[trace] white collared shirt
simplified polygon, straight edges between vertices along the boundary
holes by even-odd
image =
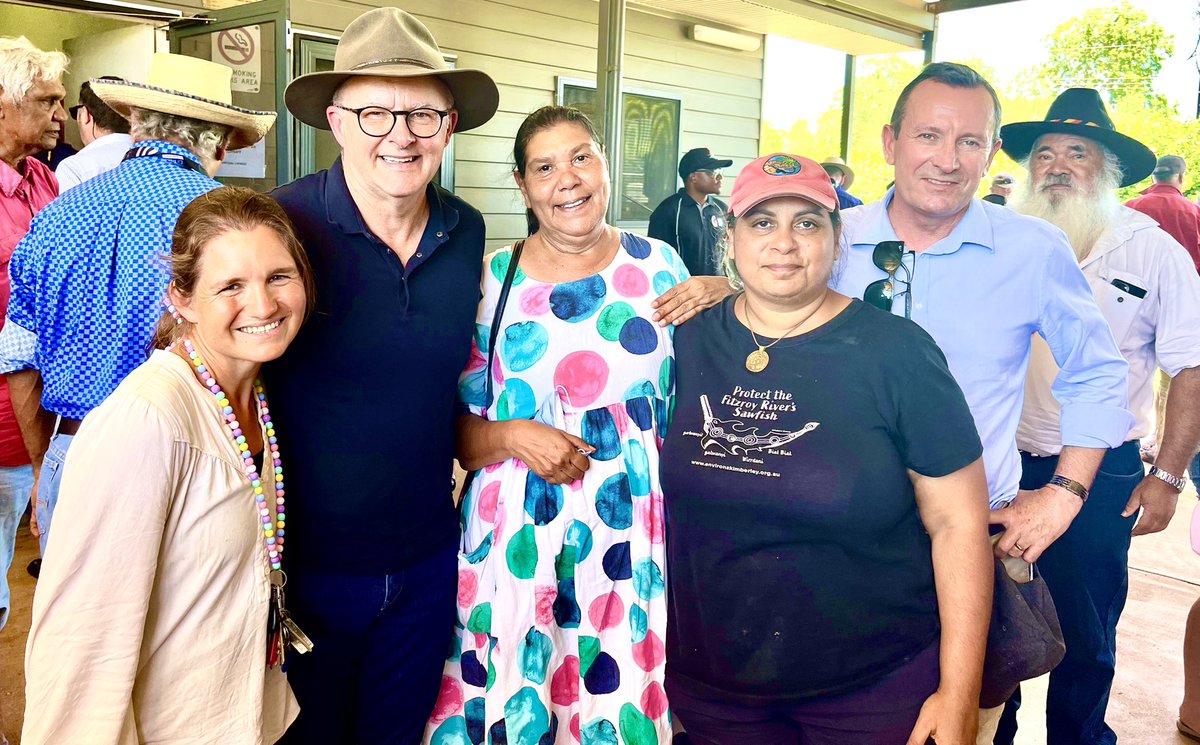
[[[1154,397],[1152,379],[1157,367],[1173,377],[1183,369],[1200,366],[1200,280],[1186,251],[1150,217],[1122,206],[1112,225],[1101,236],[1090,255],[1080,264],[1121,352],[1129,364],[1129,404],[1136,421],[1127,439],[1146,437],[1152,433]],[[1051,393],[1051,383],[1059,370],[1044,341],[1035,336],[1026,385],[1023,411],[1017,437],[1020,449],[1039,455],[1053,455],[1062,451],[1059,430],[1059,407]]]
[[[60,194],[75,186],[115,167],[119,164],[126,153],[132,146],[131,136],[127,134],[113,133],[96,139],[77,153],[62,160],[56,169],[55,174],[60,186]]]

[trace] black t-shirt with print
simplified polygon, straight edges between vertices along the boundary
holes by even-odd
[[[939,637],[930,541],[920,520],[907,468],[932,478],[947,475],[979,459],[982,449],[969,409],[935,342],[916,324],[855,301],[823,327],[771,346],[769,367],[757,374],[746,371],[745,358],[755,348],[749,330],[734,316],[732,298],[676,329],[677,407],[661,457],[668,532],[668,677],[694,694],[739,703],[785,702],[854,690],[901,666]]]

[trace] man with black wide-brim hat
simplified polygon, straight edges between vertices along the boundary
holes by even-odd
[[[1060,94],[1043,121],[1015,123],[1001,128],[1004,151],[1029,168],[1029,179],[1011,205],[1016,211],[1051,221],[1067,234],[1096,300],[1129,367],[1129,403],[1135,422],[1125,444],[1108,451],[1091,488],[1088,502],[1065,533],[1043,553],[1038,563],[1056,604],[1066,644],[1066,658],[1050,675],[1046,714],[1048,742],[1070,744],[1116,743],[1116,735],[1104,720],[1115,666],[1116,628],[1127,591],[1127,558],[1131,537],[1165,529],[1173,514],[1189,461],[1200,446],[1200,280],[1185,249],[1149,217],[1119,204],[1116,190],[1147,178],[1155,167],[1156,157],[1146,145],[1116,130],[1098,91],[1075,87]],[[1045,342],[1035,337],[1026,384],[1026,396],[1017,438],[1022,457],[1022,489],[1038,488],[1053,476],[1059,459],[1060,411],[1050,387],[1059,369]],[[1149,476],[1143,478],[1137,440],[1154,435],[1152,379],[1159,368],[1172,378],[1164,438]],[[1012,701],[995,743],[1011,743],[1015,728]]]
[[[298,456],[288,470],[288,601],[316,646],[310,654],[289,657],[289,678],[302,710],[283,743],[418,743],[437,696],[456,617],[458,524],[452,495],[457,379],[467,363],[475,323],[484,246],[484,222],[479,211],[433,183],[452,134],[484,125],[495,113],[499,99],[497,85],[481,70],[450,69],[429,30],[412,15],[391,6],[368,11],[349,24],[338,45],[333,70],[300,76],[285,90],[287,108],[303,123],[333,132],[342,153],[330,169],[281,187],[273,193],[295,223],[315,271],[318,307],[284,356],[268,370],[283,447]]]

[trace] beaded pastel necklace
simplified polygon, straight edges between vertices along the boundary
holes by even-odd
[[[183,339],[183,345],[198,377],[214,396],[229,429],[232,440],[242,459],[244,472],[251,482],[257,509],[261,518],[265,549],[272,570],[281,571],[281,555],[284,546],[286,518],[283,474],[275,430],[269,412],[269,405],[260,379],[253,382],[259,416],[266,431],[267,442],[273,463],[273,478],[269,483],[273,484],[275,495],[275,513],[273,521],[264,486],[240,424],[227,397],[189,339]]]

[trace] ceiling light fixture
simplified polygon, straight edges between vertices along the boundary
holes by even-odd
[[[757,51],[761,45],[761,36],[751,36],[696,24],[688,27],[688,36],[693,40],[708,44],[719,46],[740,51],[749,52]]]

